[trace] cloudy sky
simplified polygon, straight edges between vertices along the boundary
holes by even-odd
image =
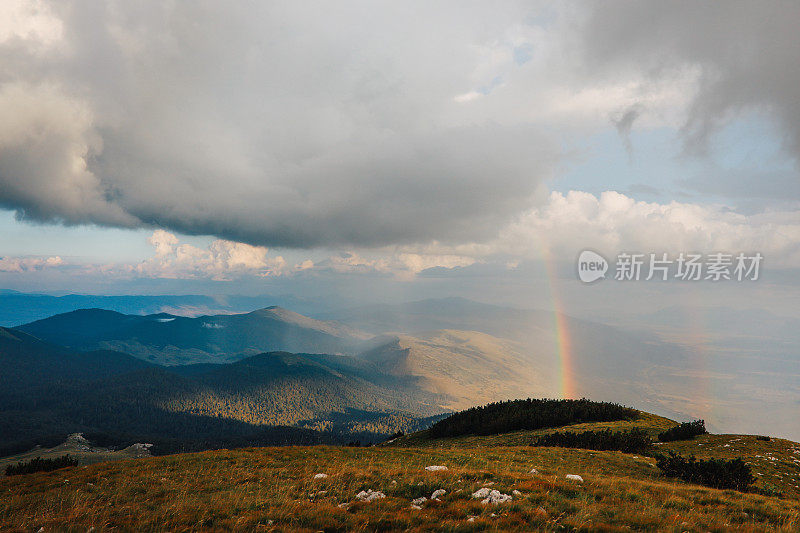
[[[587,247],[613,257],[621,251],[762,253],[765,259],[760,301],[792,311],[800,268],[800,49],[796,41],[800,5],[795,2],[505,2],[501,8],[488,3],[324,2],[94,2],[5,0],[0,11],[0,286],[22,290],[102,292],[195,292],[346,291],[348,297],[460,294],[521,305],[534,299],[553,278],[559,279],[566,299],[588,305],[602,291],[617,290],[612,281],[591,293],[574,278],[574,259]],[[694,287],[690,290],[725,301],[754,289]]]

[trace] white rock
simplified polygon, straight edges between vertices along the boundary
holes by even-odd
[[[356,495],[356,499],[363,502],[368,502],[373,501],[378,499],[382,499],[386,497],[385,494],[379,491],[373,491],[371,488],[366,491],[361,491]]]
[[[318,473],[314,475],[314,479],[324,479],[328,477],[328,475],[324,473]]]
[[[512,492],[512,495],[517,497],[521,497],[522,495],[522,493],[518,490],[514,489]]]
[[[443,489],[437,489],[432,493],[431,498],[435,500],[442,496],[446,494],[447,491]]]
[[[534,475],[539,473],[537,469],[536,468],[532,468],[529,473]]]
[[[350,505],[350,504],[345,502],[338,505],[339,508],[344,509],[348,509]]]
[[[426,500],[427,502],[427,497],[423,496],[412,500],[412,503],[411,501],[412,506],[421,506]]]
[[[481,499],[485,498],[490,494],[491,490],[492,489],[485,488],[485,487],[478,490],[472,494],[472,498],[475,499]]]
[[[501,493],[501,492],[495,489],[489,489],[484,487],[472,494],[472,499],[482,499],[482,504],[493,504],[495,505],[513,500],[511,495]]]
[[[421,510],[422,508],[422,507],[418,505],[412,504],[410,507],[411,509],[416,510]]]
[[[583,478],[579,475],[569,474],[567,474],[565,479],[578,482],[584,482]]]
[[[481,502],[484,504],[491,504],[496,505],[514,500],[513,499],[512,495],[504,494],[497,490],[492,490],[486,498]]]
[[[433,465],[429,466],[426,466],[425,469],[427,471],[443,471],[447,470],[447,467],[442,465]]]
[[[476,518],[475,516],[471,516],[466,520],[469,522],[473,522],[477,519]]]

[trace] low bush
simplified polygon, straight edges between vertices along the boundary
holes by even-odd
[[[667,430],[659,434],[658,437],[659,441],[664,442],[683,440],[688,440],[692,439],[696,436],[708,433],[707,432],[704,424],[704,420],[697,420],[695,421],[682,423]]]
[[[56,458],[44,459],[38,457],[26,462],[20,462],[15,465],[8,465],[5,472],[7,476],[26,474],[44,471],[44,472],[56,470],[62,468],[78,465],[78,460],[70,457],[69,455],[65,455]]]
[[[694,456],[686,457],[670,452],[669,456],[657,455],[657,466],[665,476],[678,478],[688,482],[700,484],[719,489],[731,489],[746,492],[756,480],[752,474],[749,466],[740,458],[732,460],[719,459],[699,460]]]
[[[604,451],[609,450],[630,453],[641,453],[651,449],[653,441],[645,431],[638,429],[615,432],[607,429],[599,431],[569,432],[557,432],[541,436],[533,441],[532,446],[543,446],[573,448],[579,448]]]

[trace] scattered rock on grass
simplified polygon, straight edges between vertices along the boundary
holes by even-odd
[[[492,490],[488,496],[488,497],[481,501],[484,504],[491,504],[496,505],[514,500],[512,496],[507,494],[504,494],[497,490]]]
[[[521,497],[522,495],[522,493],[518,490],[514,489],[512,492],[512,495],[516,497]]]
[[[482,499],[482,504],[491,504],[495,505],[513,500],[511,495],[501,493],[501,492],[495,489],[489,489],[484,487],[472,494],[472,499]]]
[[[532,474],[538,474],[538,470],[536,468],[532,468],[529,473]]]
[[[472,494],[472,498],[475,499],[482,499],[488,496],[491,491],[491,489],[485,488],[485,487],[478,490]]]
[[[386,497],[384,493],[379,491],[373,491],[371,488],[366,491],[360,491],[356,496],[357,501],[368,502],[373,501],[378,499],[382,499]]]
[[[443,489],[437,489],[432,493],[431,498],[433,500],[438,500],[441,496],[445,495],[447,491]]]
[[[423,496],[412,500],[412,503],[411,501],[412,506],[421,506],[426,500],[427,502],[427,497]]]
[[[569,474],[567,474],[565,479],[578,482],[584,482],[583,478],[579,475]]]
[[[324,473],[318,473],[314,475],[314,479],[323,479],[328,477],[328,475]]]
[[[446,471],[448,467],[441,465],[432,465],[430,466],[426,466],[425,469],[427,471]]]

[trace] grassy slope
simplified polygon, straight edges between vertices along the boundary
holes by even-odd
[[[656,445],[656,451],[662,453],[674,451],[683,455],[694,455],[700,459],[716,458],[733,459],[743,457],[751,467],[757,481],[754,486],[759,491],[800,500],[800,443],[783,439],[759,440],[753,435],[706,434],[691,440],[663,443]],[[675,421],[649,413],[640,412],[640,418],[632,421],[622,421],[576,424],[559,428],[551,428],[532,431],[521,431],[489,436],[468,436],[438,439],[429,439],[425,430],[392,442],[392,445],[403,446],[449,448],[478,447],[525,446],[532,441],[533,437],[558,431],[580,431],[609,429],[620,431],[636,428],[647,430],[656,441],[658,433],[675,425]],[[655,460],[645,459],[654,464]]]
[[[789,531],[800,529],[800,500],[716,490],[660,479],[651,459],[613,452],[473,444],[469,446],[393,446],[366,448],[312,447],[265,448],[208,452],[104,463],[0,480],[0,530],[86,530],[94,525],[96,531],[118,528],[125,530],[214,530],[225,529],[315,531],[400,529],[476,531],[481,530],[548,530]],[[491,507],[469,498],[470,493],[487,484],[507,494],[516,489],[523,494],[510,503]],[[410,509],[410,499],[429,494],[440,487],[448,491],[441,502],[427,502],[421,511]],[[360,490],[382,490],[388,498],[370,503],[352,503]],[[446,472],[426,472],[423,467],[436,464],[449,466]],[[580,474],[586,482],[579,484],[565,480],[565,474]],[[723,442],[738,437],[709,435],[707,442]],[[758,446],[779,448],[786,441],[758,442]],[[317,471],[329,474],[328,479],[313,480]],[[337,504],[352,502],[347,510]],[[531,476],[531,467],[540,473]]]
[[[751,467],[753,474],[757,479],[755,487],[765,493],[776,493],[788,498],[800,500],[800,444],[789,440],[773,438],[769,441],[762,441],[751,435],[717,434],[699,436],[692,441],[681,441],[662,444],[659,449],[672,450],[684,455],[694,454],[701,459],[716,458],[733,459],[742,456]]]

